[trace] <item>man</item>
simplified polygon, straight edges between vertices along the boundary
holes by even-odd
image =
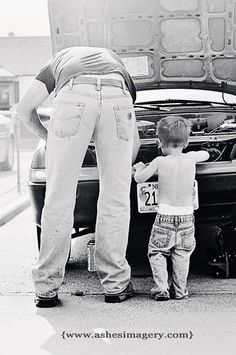
[[[134,291],[130,282],[130,268],[125,258],[128,236],[130,209],[129,194],[130,190],[132,163],[135,159],[139,148],[139,139],[133,106],[136,96],[135,85],[119,57],[110,50],[102,48],[84,47],[71,47],[58,52],[39,73],[33,81],[18,106],[18,112],[27,127],[37,135],[47,141],[46,150],[46,177],[47,187],[41,223],[42,230],[41,237],[41,245],[38,262],[33,270],[33,277],[36,294],[35,302],[37,307],[52,307],[58,304],[58,290],[64,278],[65,266],[69,251],[70,244],[77,184],[82,163],[89,143],[92,137],[95,142],[99,173],[100,190],[97,208],[97,218],[95,235],[96,243],[96,266],[101,283],[104,288],[106,302],[121,302],[134,295]],[[48,96],[55,89],[55,98],[48,130],[43,126],[37,114],[36,109]]]

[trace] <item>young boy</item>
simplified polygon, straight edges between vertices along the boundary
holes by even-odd
[[[141,162],[134,166],[135,172],[134,177],[137,182],[144,182],[157,172],[159,187],[157,214],[153,226],[149,242],[148,256],[152,270],[155,283],[155,287],[151,289],[151,296],[156,300],[168,300],[170,296],[168,281],[167,262],[166,257],[171,255],[172,265],[172,283],[170,291],[173,298],[180,299],[188,298],[187,281],[190,257],[195,247],[193,204],[193,188],[196,169],[196,163],[204,161],[209,158],[209,153],[203,150],[184,153],[181,151],[188,145],[188,141],[191,129],[191,124],[184,118],[173,116],[169,116],[160,120],[157,130],[160,144],[164,156],[159,156],[152,161],[147,167]]]

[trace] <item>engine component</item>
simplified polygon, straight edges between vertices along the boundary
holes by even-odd
[[[224,123],[225,116],[221,114],[214,114],[216,115],[209,116],[207,119],[207,123],[208,127],[207,128],[207,132],[212,132],[210,131],[214,130],[220,126]]]
[[[219,150],[215,148],[208,148],[210,149],[205,149],[209,154],[210,156],[208,160],[209,161],[221,160],[220,159],[221,154],[220,150]]]
[[[207,118],[191,118],[192,130],[192,131],[196,132],[201,131],[206,128],[208,127]]]
[[[215,114],[217,115],[206,117],[191,118],[192,127],[192,131],[194,132],[198,132],[204,130],[208,131],[206,132],[211,132],[211,131],[216,129],[217,128],[224,122],[224,117],[221,115],[219,115]]]
[[[236,159],[236,143],[235,143],[230,154],[230,158],[231,160]]]

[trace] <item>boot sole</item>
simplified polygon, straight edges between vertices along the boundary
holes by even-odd
[[[123,295],[105,295],[105,302],[108,303],[117,303],[122,302],[126,300],[135,296],[135,293],[133,292],[129,294],[128,293]]]

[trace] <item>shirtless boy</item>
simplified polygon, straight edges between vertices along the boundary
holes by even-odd
[[[149,244],[148,255],[153,274],[155,285],[151,290],[151,296],[156,300],[168,300],[170,296],[176,299],[181,299],[188,298],[187,281],[190,257],[195,247],[193,204],[193,188],[196,169],[196,163],[204,161],[209,158],[209,153],[203,150],[195,152],[191,151],[187,153],[182,153],[183,149],[187,147],[191,128],[190,122],[183,118],[174,116],[169,116],[160,120],[157,130],[160,144],[164,156],[157,156],[147,167],[141,162],[134,166],[135,172],[134,177],[137,182],[144,182],[150,178],[153,174],[158,174],[158,180],[159,188],[157,214],[152,229]],[[170,288],[168,282],[167,257],[171,256],[172,266],[172,283]]]

